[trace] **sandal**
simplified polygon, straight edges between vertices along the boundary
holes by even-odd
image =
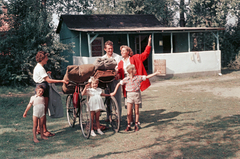
[[[37,129],[36,134],[40,134],[40,130],[38,130]]]
[[[55,136],[56,135],[48,131],[47,131],[43,133],[44,136],[49,137]]]

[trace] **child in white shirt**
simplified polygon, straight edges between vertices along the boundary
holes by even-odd
[[[44,140],[48,139],[47,137],[43,135],[43,122],[45,115],[45,100],[43,96],[42,96],[44,92],[44,87],[42,85],[38,85],[36,89],[36,95],[32,96],[30,99],[30,101],[23,115],[24,119],[27,115],[27,113],[33,104],[33,130],[32,128],[33,134],[33,141],[36,143],[40,142],[39,141],[36,136],[36,132],[38,124],[38,119],[39,121],[39,125],[40,129],[41,139],[45,139]]]
[[[92,124],[91,129],[91,136],[96,136],[96,135],[93,129],[94,117],[96,122],[97,128],[97,132],[101,135],[105,134],[101,131],[100,126],[100,124],[99,119],[101,111],[106,111],[106,109],[105,107],[102,99],[101,96],[111,96],[108,94],[104,94],[101,88],[98,88],[98,85],[99,81],[93,77],[91,77],[88,84],[86,85],[85,86],[84,91],[83,89],[82,95],[88,95],[90,96],[89,100],[89,104],[91,115]]]

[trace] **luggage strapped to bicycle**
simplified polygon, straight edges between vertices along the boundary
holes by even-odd
[[[95,78],[99,80],[99,87],[102,88],[106,88],[106,84],[111,82],[114,81],[117,74],[118,73],[114,70],[97,70],[94,75],[94,79]]]

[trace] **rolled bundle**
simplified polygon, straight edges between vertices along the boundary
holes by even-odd
[[[93,75],[95,71],[95,66],[92,64],[85,64],[81,65],[71,65],[67,66],[67,68],[66,72],[64,76],[64,80],[70,81],[72,81],[76,83],[81,83],[86,82],[89,78],[89,77]],[[63,83],[62,89],[63,93],[68,94],[69,94],[73,93],[75,88],[75,84],[72,84],[71,82],[68,85],[64,84]]]
[[[115,68],[117,65],[117,63],[115,59],[111,58],[105,58],[104,60],[103,58],[105,69],[106,70],[115,70]]]
[[[115,68],[117,65],[117,63],[115,59],[111,58],[98,58],[94,61],[93,65],[95,66],[95,70],[115,70]]]
[[[93,65],[95,66],[95,70],[105,70],[104,62],[102,58],[98,58],[94,61]]]

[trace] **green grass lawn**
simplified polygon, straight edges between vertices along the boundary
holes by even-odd
[[[48,129],[57,135],[55,136],[36,144],[32,140],[32,108],[29,112],[27,118],[23,118],[22,115],[29,101],[31,94],[16,97],[10,96],[0,96],[0,154],[1,158],[154,158],[173,159],[184,158],[199,159],[197,158],[209,159],[240,158],[240,101],[238,97],[221,96],[222,92],[214,94],[212,90],[216,88],[222,88],[223,91],[235,88],[239,88],[240,95],[240,72],[223,76],[232,76],[234,78],[223,80],[217,80],[211,77],[180,79],[171,79],[159,81],[160,82],[180,82],[175,84],[153,85],[142,93],[143,103],[143,107],[140,111],[140,116],[141,128],[139,132],[124,132],[126,125],[126,110],[123,108],[121,128],[119,133],[114,133],[111,129],[107,130],[103,136],[98,135],[89,139],[85,139],[81,134],[79,126],[72,128],[68,126],[66,115],[62,118],[54,119],[47,117],[47,121]],[[62,101],[65,111],[65,103],[66,95],[62,95]],[[11,89],[3,88],[6,90],[1,92],[11,92]],[[205,80],[192,83],[187,81],[193,81],[196,80]],[[29,88],[25,93],[34,91]],[[15,95],[19,93],[25,94],[16,91]],[[187,82],[182,85],[181,82]]]

